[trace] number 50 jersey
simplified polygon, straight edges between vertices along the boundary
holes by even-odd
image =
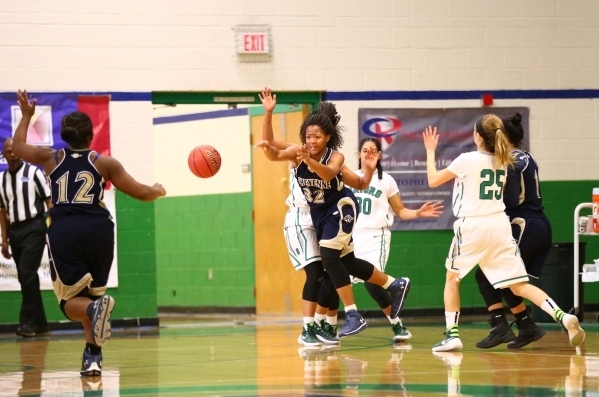
[[[52,217],[67,215],[84,214],[96,214],[111,217],[103,202],[105,180],[93,164],[99,156],[97,153],[91,161],[90,156],[91,150],[76,150],[65,148],[63,159],[58,163],[58,151],[56,152],[57,166],[50,174],[53,208],[49,211]]]

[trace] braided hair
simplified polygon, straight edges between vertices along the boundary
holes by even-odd
[[[308,126],[318,126],[323,130],[325,134],[331,136],[326,146],[334,150],[339,149],[343,143],[343,138],[341,134],[343,129],[340,125],[339,127],[340,116],[337,112],[335,105],[330,102],[321,102],[318,107],[310,112],[303,122],[300,128],[300,132],[299,136],[302,143],[306,144],[306,133]]]
[[[69,146],[75,149],[83,149],[87,148],[93,137],[93,126],[90,118],[85,112],[75,111],[64,116],[62,120],[61,137],[62,140],[69,144]]]
[[[360,153],[363,147],[366,142],[373,142],[377,148],[377,149],[380,153],[382,149],[380,141],[374,138],[364,138],[360,141],[359,146],[359,151]],[[381,180],[383,171],[380,159],[380,157],[377,161],[376,167],[378,172],[378,179]],[[361,159],[362,158],[358,157],[358,168],[362,169],[361,168]]]

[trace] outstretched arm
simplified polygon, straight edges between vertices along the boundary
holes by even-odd
[[[55,150],[47,147],[37,147],[26,143],[27,135],[27,131],[32,118],[35,113],[36,101],[30,102],[28,96],[27,91],[18,90],[17,94],[18,104],[22,113],[22,117],[16,129],[13,141],[12,150],[16,156],[30,163],[41,165],[48,175],[53,170],[56,165],[54,158]]]
[[[296,162],[297,154],[301,147],[295,146],[289,146],[287,149],[281,150],[271,145],[266,139],[257,143],[253,148],[259,148],[263,149],[265,156],[271,161],[291,161],[294,163]]]
[[[426,149],[427,159],[427,175],[429,187],[435,188],[452,179],[457,176],[447,169],[443,169],[442,171],[438,172],[436,168],[435,157],[435,151],[438,141],[439,136],[436,127],[434,129],[428,126],[423,133],[424,143]]]
[[[399,195],[400,194],[396,194],[389,198],[389,202],[395,213],[400,219],[405,220],[411,220],[416,219],[421,217],[432,218],[438,218],[442,213],[442,209],[444,208],[441,204],[441,202],[434,203],[430,202],[425,203],[420,209],[416,210],[409,209],[405,207]]]
[[[341,167],[342,181],[347,185],[355,189],[360,190],[364,190],[369,186],[375,171],[378,157],[371,154],[368,154],[363,162],[364,166],[363,176],[359,176],[348,168],[345,164]]]
[[[143,201],[153,201],[159,197],[165,196],[166,192],[164,188],[161,184],[157,183],[152,186],[145,185],[138,182],[129,174],[127,172],[119,161],[109,156],[100,156],[95,164],[102,175],[106,180],[110,180],[117,189],[134,198]]]
[[[259,97],[263,105],[265,111],[263,123],[262,135],[262,139],[269,142],[270,145],[280,150],[284,150],[293,145],[293,144],[280,140],[274,138],[272,123],[272,118],[273,112],[276,106],[276,94],[272,94],[271,89],[266,86],[259,95]]]

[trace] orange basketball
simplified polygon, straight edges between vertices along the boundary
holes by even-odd
[[[215,175],[219,171],[221,164],[221,156],[215,148],[209,145],[200,145],[192,150],[188,158],[188,166],[194,175],[201,178],[209,178]]]

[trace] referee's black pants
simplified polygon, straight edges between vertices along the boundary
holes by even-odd
[[[47,326],[47,321],[44,309],[40,288],[40,281],[37,273],[41,263],[45,244],[47,227],[43,217],[38,217],[28,220],[11,224],[8,233],[9,243],[16,266],[22,294],[22,303],[20,313],[20,325],[43,326]]]

